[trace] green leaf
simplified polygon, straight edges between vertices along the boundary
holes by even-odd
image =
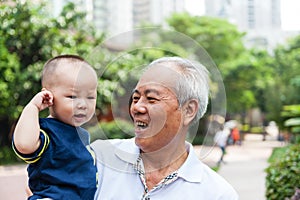
[[[286,126],[300,126],[300,117],[296,117],[298,118],[291,118],[285,121],[284,124]]]

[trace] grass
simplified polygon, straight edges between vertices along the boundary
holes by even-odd
[[[289,146],[284,146],[286,147],[278,147],[274,148],[271,155],[268,160],[269,163],[277,162],[275,161],[283,157],[283,155],[286,151],[288,147]]]
[[[212,169],[217,172],[218,172],[218,171],[220,168],[221,167],[217,165],[210,168]]]

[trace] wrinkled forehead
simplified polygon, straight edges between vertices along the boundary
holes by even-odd
[[[177,90],[175,90],[177,85],[176,84],[179,79],[180,75],[176,69],[176,67],[170,67],[169,65],[161,64],[156,64],[146,69],[146,70],[141,77],[138,83],[138,86],[142,86],[150,84],[157,84],[167,88],[170,89],[175,92]]]

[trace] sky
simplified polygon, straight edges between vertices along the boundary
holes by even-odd
[[[285,30],[300,30],[300,1],[298,0],[281,0],[281,17],[282,29]]]
[[[185,7],[191,14],[198,15],[203,15],[205,12],[205,5],[204,0],[185,0]]]
[[[281,17],[282,29],[285,30],[295,31],[295,30],[299,31],[300,29],[300,0],[281,0]],[[193,14],[198,15],[203,15],[205,11],[204,2],[204,0],[185,0],[186,4],[186,9]]]

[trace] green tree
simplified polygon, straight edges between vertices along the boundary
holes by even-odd
[[[245,34],[239,31],[236,26],[223,19],[210,17],[206,16],[192,16],[187,13],[178,13],[171,16],[167,21],[170,26],[176,31],[180,32],[192,38],[204,48],[212,58],[218,67],[222,70],[222,74],[226,75],[228,70],[235,66],[226,65],[226,61],[230,61],[235,59],[241,55],[245,50],[243,43],[243,38]],[[202,57],[202,52],[194,52],[200,60]]]
[[[9,53],[7,49],[6,48],[2,48],[4,45],[4,41],[2,37],[0,37],[0,72],[2,79],[1,77],[0,84],[0,91],[1,89],[0,98],[1,105],[0,110],[0,123],[1,127],[0,142],[0,146],[3,144],[7,144],[9,141],[7,136],[8,134],[8,130],[10,129],[10,125],[11,124],[7,123],[9,119],[8,115],[13,115],[15,109],[19,109],[16,106],[16,98],[13,98],[18,94],[14,93],[14,87],[13,87],[16,80],[16,78],[15,74],[19,74],[20,66],[18,61],[18,57],[14,54]]]
[[[275,71],[274,78],[274,82],[269,88],[269,102],[268,104],[270,108],[268,110],[277,120],[282,122],[281,116],[280,114],[283,109],[284,105],[300,104],[300,56],[300,35],[290,38],[287,43],[283,45],[279,45],[274,51],[274,63],[272,64]],[[283,125],[283,123],[280,124]]]
[[[273,83],[273,79],[274,71],[271,66],[272,57],[265,51],[261,50],[252,49],[245,52],[235,60],[230,63],[235,67],[229,71],[227,75],[224,79],[224,83],[226,87],[228,107],[228,111],[232,113],[238,113],[246,111],[251,108],[257,107],[264,112],[266,111],[266,92],[269,85]]]

